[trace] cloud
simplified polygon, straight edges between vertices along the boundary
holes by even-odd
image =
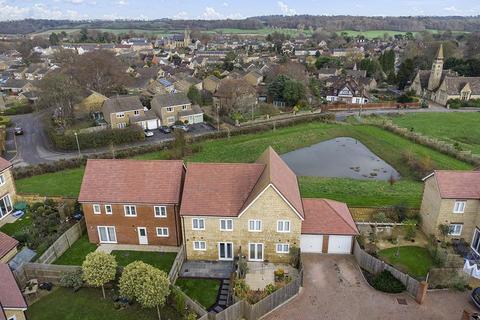
[[[0,20],[15,20],[27,18],[46,19],[64,19],[79,20],[87,18],[87,14],[82,14],[77,11],[73,10],[60,10],[57,8],[53,8],[41,3],[37,3],[30,7],[22,7],[8,4],[6,0],[0,0],[0,12],[3,12],[0,16]]]
[[[120,0],[115,3],[118,3],[116,4],[120,6],[124,6],[128,5],[128,1],[124,0]]]
[[[73,4],[81,4],[85,2],[85,0],[69,0],[65,1]]]
[[[202,18],[208,20],[219,19],[223,19],[224,17],[221,13],[217,12],[213,7],[205,7],[205,8],[202,14],[201,15]]]
[[[173,14],[173,19],[183,20],[188,19],[188,13],[185,11],[179,11],[181,12],[177,12],[174,16]]]
[[[287,15],[294,15],[296,14],[296,10],[292,8],[291,8],[285,3],[281,1],[278,1],[277,3],[282,13],[282,14]]]

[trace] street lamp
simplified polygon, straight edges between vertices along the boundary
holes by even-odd
[[[219,111],[220,105],[218,105],[216,106],[217,116],[217,131],[220,131],[219,122]]]
[[[77,132],[74,132],[74,133],[76,140],[78,151],[79,158],[81,158],[81,153],[80,146],[78,138]]]

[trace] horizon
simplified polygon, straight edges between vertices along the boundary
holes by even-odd
[[[138,20],[145,21],[166,19],[177,20],[238,20],[266,16],[300,16],[304,15],[317,16],[392,17],[480,17],[480,2],[473,0],[399,0],[386,6],[383,0],[346,0],[342,2],[327,2],[323,0],[301,0],[297,1],[285,0],[269,0],[261,2],[250,0],[246,0],[239,4],[226,0],[186,1],[180,6],[163,0],[153,3],[146,0],[40,0],[0,0],[1,21],[35,19],[82,21],[109,20]]]

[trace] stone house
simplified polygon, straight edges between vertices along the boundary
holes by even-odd
[[[13,211],[13,204],[15,200],[16,196],[16,189],[13,176],[12,169],[12,163],[11,163],[3,158],[0,158],[0,220],[4,219],[8,215]]]
[[[221,80],[216,77],[217,76],[211,75],[210,75],[203,80],[203,89],[211,93],[215,93],[218,88],[219,85]]]
[[[263,75],[257,71],[255,70],[253,70],[249,72],[243,77],[250,85],[254,86],[254,87],[259,85],[263,80]]]
[[[264,261],[286,263],[290,260],[290,248],[299,247],[306,252],[351,253],[353,238],[358,232],[349,211],[343,203],[325,210],[324,199],[301,199],[296,176],[272,148],[268,148],[255,163],[192,163],[188,164],[180,213],[182,221],[184,242],[187,260],[232,260],[240,254],[245,255],[249,261]]]
[[[192,105],[186,94],[178,92],[179,93],[172,93],[159,95],[155,95],[151,101],[151,109],[157,116],[161,125],[166,126],[171,126],[177,121],[181,121],[185,123],[192,124],[203,122],[203,112],[198,105]]]
[[[172,160],[156,160],[144,161],[134,160],[88,159],[78,200],[81,204],[84,212],[89,240],[93,243],[110,243],[179,246],[182,242],[181,230],[179,213],[183,179],[184,179],[185,169],[182,161]]]
[[[13,238],[2,232],[0,232],[0,263],[8,263],[17,253],[17,247],[19,243],[16,239]]]
[[[27,309],[27,304],[18,286],[14,276],[8,265],[0,262],[0,319],[5,320],[26,320],[25,312]]]
[[[442,236],[439,230],[439,225],[449,225],[449,230],[448,239],[462,239],[469,243],[478,255],[480,251],[480,171],[460,171],[436,170],[431,174],[424,178],[424,190],[420,212],[422,217],[422,222],[421,227],[426,234],[432,234],[441,239]]]
[[[138,96],[117,96],[105,100],[102,106],[102,111],[105,120],[109,125],[113,129],[120,128],[124,128],[131,124],[135,124],[139,122],[139,117],[144,116],[145,111],[143,106]]]

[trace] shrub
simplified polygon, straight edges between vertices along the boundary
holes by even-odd
[[[405,240],[411,240],[415,238],[417,227],[417,222],[414,220],[409,220],[405,221],[404,229],[405,231],[405,237],[404,235]]]
[[[265,287],[265,291],[267,295],[269,295],[276,291],[277,289],[278,291],[278,287],[274,284],[271,283],[269,284]]]
[[[248,293],[250,290],[249,286],[246,284],[245,280],[241,279],[237,279],[235,282],[234,289],[235,295],[240,298],[243,299],[244,299],[247,297]]]
[[[11,125],[11,121],[10,117],[4,116],[0,116],[0,125],[2,125],[7,126],[7,127]]]
[[[374,222],[383,223],[387,221],[387,218],[385,213],[383,212],[378,212],[374,214],[372,218]]]
[[[244,279],[248,270],[248,265],[246,259],[241,256],[241,254],[238,263],[238,275],[240,279]]]
[[[197,318],[197,314],[195,312],[191,311],[189,311],[184,317],[185,320],[196,320]]]
[[[30,104],[26,103],[17,102],[11,107],[7,109],[2,113],[5,115],[14,115],[31,113],[35,110],[33,108]]]
[[[374,276],[372,282],[372,286],[376,289],[383,292],[392,293],[398,293],[402,292],[406,289],[404,285],[397,279],[389,272],[389,271],[385,270],[380,273]]]
[[[61,276],[60,281],[60,285],[64,287],[73,288],[75,292],[83,286],[82,270],[78,270],[71,272],[65,273]]]
[[[290,263],[293,267],[298,268],[300,267],[301,257],[300,252],[300,248],[295,246],[291,246],[290,249]]]
[[[281,281],[283,280],[285,276],[285,272],[284,269],[280,268],[274,271],[275,282],[276,281]]]
[[[415,102],[418,100],[414,97],[410,96],[404,94],[404,95],[399,96],[396,100],[397,102],[402,103],[410,103]]]
[[[174,287],[174,288],[172,291],[172,292],[174,299],[175,305],[175,309],[182,315],[184,315],[186,310],[186,305],[185,298],[182,293],[178,289]]]
[[[405,205],[401,204],[393,206],[393,209],[396,216],[396,219],[394,219],[398,222],[403,222],[407,217],[407,208]]]

